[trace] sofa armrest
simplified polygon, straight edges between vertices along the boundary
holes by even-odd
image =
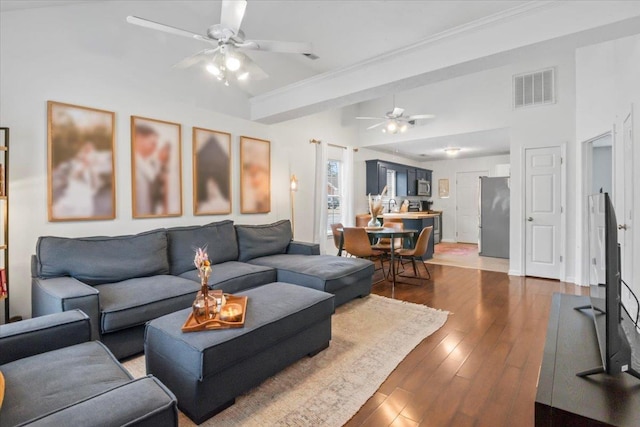
[[[165,386],[152,376],[147,376],[130,382],[85,400],[78,402],[25,424],[31,426],[99,425],[148,427],[155,426],[178,426],[178,416],[177,401],[175,397]]]
[[[27,357],[89,341],[91,337],[91,327],[89,317],[79,309],[25,320],[0,326],[0,365]]]
[[[32,278],[32,316],[36,317],[54,313],[64,312],[76,309],[80,309],[89,316],[91,322],[92,334],[92,339],[96,340],[100,338],[100,317],[99,294],[98,290],[71,277],[61,277],[52,279]]]
[[[306,255],[320,255],[319,245],[314,243],[301,242],[295,241],[291,241],[287,249],[287,254]]]

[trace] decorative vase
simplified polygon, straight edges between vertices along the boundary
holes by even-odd
[[[215,318],[218,308],[217,300],[214,296],[209,294],[207,277],[205,277],[201,279],[201,288],[197,295],[195,300],[192,305],[194,318],[198,324]]]
[[[367,223],[368,227],[379,227],[381,226],[381,222],[374,216],[372,216],[371,220]]]

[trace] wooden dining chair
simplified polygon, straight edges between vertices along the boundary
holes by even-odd
[[[384,266],[383,262],[384,252],[379,250],[373,249],[369,240],[368,234],[364,228],[356,227],[344,227],[343,232],[344,250],[352,256],[368,259],[375,262],[376,260],[380,260],[380,269],[384,272]]]
[[[424,258],[428,248],[429,240],[433,229],[432,225],[423,229],[420,234],[413,249],[405,249],[403,248],[396,251],[396,255],[398,258],[398,262],[404,267],[404,260],[410,260],[412,263],[414,272],[414,276],[401,275],[401,277],[414,278],[422,278],[419,270],[416,265],[416,260],[419,260],[423,266],[427,274],[427,279],[432,279]]]
[[[345,228],[344,227],[342,223],[336,223],[330,225],[332,232],[333,239],[335,247],[339,249],[340,249],[340,242],[342,237],[342,233],[338,230]],[[343,248],[342,254],[343,252],[343,256],[346,256],[346,252]]]

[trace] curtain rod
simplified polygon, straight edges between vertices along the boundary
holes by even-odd
[[[340,145],[329,143],[327,143],[328,146],[338,148],[344,149],[348,149],[348,147]],[[309,143],[314,144],[319,144],[323,142],[321,140],[311,139],[310,139]],[[359,149],[357,148],[353,148],[354,153],[355,152],[358,152]]]

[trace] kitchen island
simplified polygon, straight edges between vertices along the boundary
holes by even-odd
[[[442,211],[430,211],[428,212],[419,212],[391,213],[383,214],[383,219],[385,222],[402,221],[405,229],[414,229],[422,231],[422,229],[430,226],[434,227],[429,239],[428,249],[424,259],[431,259],[433,256],[435,243],[440,241],[441,219]],[[406,243],[404,247],[408,247]]]

